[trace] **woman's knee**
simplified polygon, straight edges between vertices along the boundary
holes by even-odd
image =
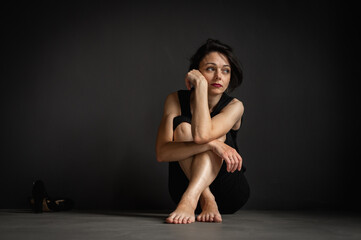
[[[222,158],[220,157],[212,151],[210,150],[206,151],[202,153],[199,153],[198,155],[203,157],[203,156],[212,160],[213,161],[218,162],[216,163],[222,164],[223,162]]]
[[[210,164],[210,165],[214,171],[218,173],[221,167],[223,162],[222,158],[217,155],[211,151],[207,151],[197,154],[193,160],[194,161],[195,161],[202,164]]]
[[[174,140],[177,141],[193,141],[193,138],[191,128],[191,124],[190,124],[186,122],[183,122],[179,124],[174,131]]]

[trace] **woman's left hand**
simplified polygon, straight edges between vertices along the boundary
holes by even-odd
[[[192,87],[195,87],[199,85],[199,83],[204,82],[202,81],[207,82],[207,81],[203,75],[199,70],[194,69],[190,71],[189,71],[186,76],[185,81],[186,86],[189,91]]]
[[[226,163],[227,167],[227,171],[232,173],[237,170],[240,171],[242,166],[242,159],[241,157],[235,149],[229,146],[221,141],[217,140],[213,140],[215,141],[210,142],[213,152],[223,159]]]

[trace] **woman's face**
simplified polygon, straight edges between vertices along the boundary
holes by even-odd
[[[226,56],[218,52],[211,52],[204,57],[200,63],[199,70],[203,75],[206,79],[208,83],[208,94],[214,95],[223,93],[228,87],[230,81],[231,75],[231,67],[229,62]]]

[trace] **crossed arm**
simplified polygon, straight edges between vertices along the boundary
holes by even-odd
[[[236,150],[226,144],[221,140],[232,127],[241,119],[243,112],[243,106],[241,102],[235,99],[230,103],[217,115],[211,118],[208,107],[208,101],[204,101],[207,96],[203,95],[204,89],[201,87],[195,87],[195,107],[192,118],[192,133],[194,141],[188,142],[177,142],[173,141],[173,119],[181,114],[179,100],[176,92],[169,95],[165,102],[163,116],[158,131],[156,143],[156,154],[158,162],[165,162],[180,161],[200,153],[211,150],[226,162],[228,171],[233,172],[241,169],[242,163],[242,159]]]

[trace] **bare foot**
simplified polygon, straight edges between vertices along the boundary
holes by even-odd
[[[218,207],[215,200],[213,199],[204,199],[202,197],[200,201],[201,205],[202,211],[197,217],[197,221],[204,222],[222,222],[222,218],[221,215],[218,210]]]
[[[195,209],[190,202],[182,199],[178,205],[175,211],[171,213],[167,219],[166,220],[167,223],[178,224],[187,224],[195,222],[195,217],[194,213]]]

